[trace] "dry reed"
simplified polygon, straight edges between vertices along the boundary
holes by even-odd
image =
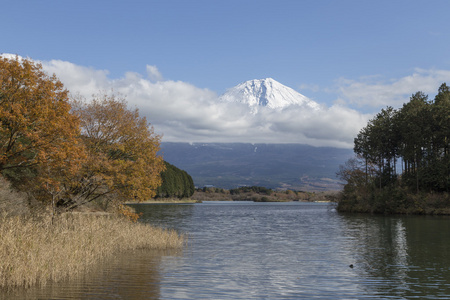
[[[36,284],[44,285],[50,281],[59,281],[66,278],[71,278],[89,270],[89,267],[101,260],[117,252],[135,249],[166,249],[183,247],[184,237],[174,231],[156,228],[146,224],[130,222],[122,218],[110,215],[102,215],[74,213],[60,216],[52,223],[48,216],[34,217],[8,216],[4,214],[0,216],[0,289],[10,289],[14,287],[29,287]]]

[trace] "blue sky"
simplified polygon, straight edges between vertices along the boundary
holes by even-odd
[[[88,90],[73,79],[82,76],[94,76],[96,82],[91,88],[112,88],[119,90],[134,80],[146,80],[150,83],[165,82],[164,88],[178,84],[192,89],[192,102],[197,98],[210,98],[243,81],[271,77],[323,105],[328,112],[338,106],[353,113],[359,127],[374,113],[388,104],[398,108],[415,91],[421,90],[433,97],[441,82],[450,82],[450,40],[448,36],[450,25],[450,1],[328,1],[322,0],[300,1],[229,0],[223,1],[43,1],[3,1],[1,19],[2,33],[0,52],[16,54],[41,61],[63,81],[70,90],[78,88],[83,95]],[[129,102],[141,107],[157,130],[161,128],[168,140],[180,140],[185,133],[176,138],[166,127],[159,125],[159,120],[152,112],[151,99],[135,98],[128,93]],[[182,123],[196,118],[193,114],[171,122],[192,129],[189,139],[207,141],[222,130],[205,133],[207,124]],[[349,145],[357,128],[353,128],[344,143]],[[189,104],[189,99],[179,100],[172,97],[171,101],[181,101],[177,107]],[[264,120],[260,120],[247,126],[261,126]],[[77,66],[79,74],[67,74]],[[197,126],[204,131],[193,134]],[[219,114],[214,121],[225,118]],[[237,125],[239,120],[227,120]],[[340,116],[328,117],[334,120]],[[194,105],[207,105],[203,102]]]

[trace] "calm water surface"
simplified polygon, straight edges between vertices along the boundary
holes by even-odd
[[[174,228],[188,235],[188,245],[183,251],[160,253],[149,251],[137,251],[125,254],[103,263],[93,272],[77,280],[9,294],[8,298],[29,299],[315,299],[450,299],[450,217],[345,215],[337,213],[329,204],[297,203],[212,202],[199,204],[179,205],[135,205],[137,210],[143,212],[143,221],[168,228]]]

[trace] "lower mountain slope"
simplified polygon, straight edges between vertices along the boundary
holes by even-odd
[[[229,189],[241,186],[262,186],[275,189],[280,188],[308,191],[339,190],[342,186],[335,175],[340,165],[353,155],[353,150],[327,147],[316,147],[298,144],[260,144],[238,143],[176,143],[162,142],[161,147],[161,153],[165,160],[189,173],[192,177],[197,187],[212,186]]]

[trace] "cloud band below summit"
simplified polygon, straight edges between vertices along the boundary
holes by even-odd
[[[247,104],[220,100],[217,94],[207,89],[202,89],[182,81],[161,80],[162,76],[154,66],[147,66],[152,78],[147,78],[138,73],[128,72],[122,78],[112,79],[108,77],[108,72],[104,70],[97,70],[64,61],[54,60],[41,62],[47,72],[55,74],[73,94],[79,94],[88,99],[95,93],[112,90],[125,96],[130,105],[138,107],[140,111],[154,126],[156,133],[163,135],[163,141],[172,142],[233,142],[256,143],[299,143],[313,145],[351,148],[354,136],[367,122],[368,116],[342,106],[325,107],[311,101],[305,105],[285,105],[274,110],[269,106],[260,106],[256,115]],[[159,81],[155,82],[156,73]]]

